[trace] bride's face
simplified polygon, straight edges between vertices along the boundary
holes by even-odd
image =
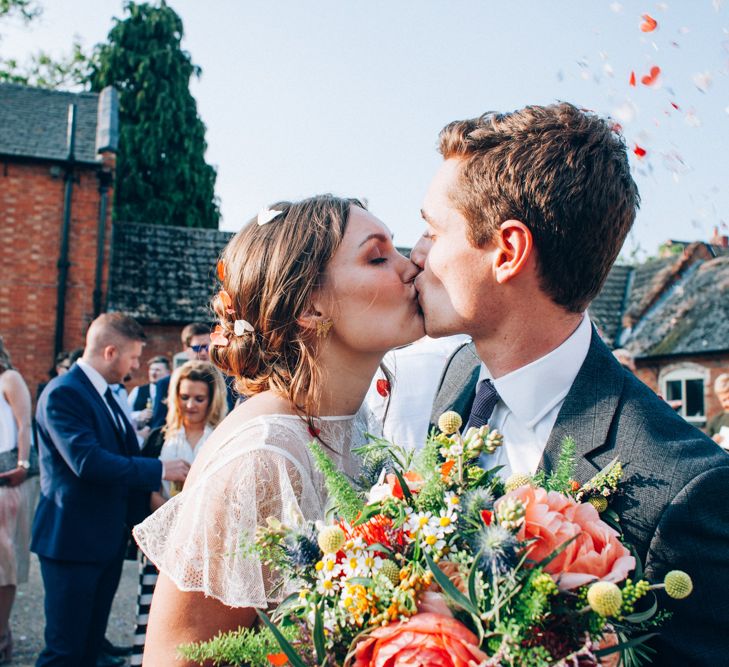
[[[363,352],[384,352],[390,349],[416,340],[424,335],[424,327],[413,282],[418,268],[395,249],[390,232],[384,224],[370,213],[356,206],[352,206],[342,242],[327,266],[324,286],[315,300],[321,304],[321,311],[333,321],[333,327],[329,335],[333,342],[337,341],[352,349]]]

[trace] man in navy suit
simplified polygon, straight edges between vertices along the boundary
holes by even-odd
[[[113,598],[119,581],[129,526],[141,519],[132,508],[140,508],[139,496],[160,488],[161,480],[184,481],[190,465],[183,461],[162,462],[140,456],[134,429],[114,399],[109,386],[138,368],[145,337],[139,323],[120,312],[100,315],[89,327],[83,356],[69,372],[50,381],[37,406],[41,495],[33,526],[31,550],[38,554],[45,591],[45,647],[38,659],[37,666],[95,667]]]

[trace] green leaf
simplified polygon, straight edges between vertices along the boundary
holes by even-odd
[[[315,610],[315,620],[313,632],[313,637],[317,660],[317,664],[322,664],[326,659],[326,653],[323,626],[323,620],[320,605],[316,605]]]
[[[653,617],[656,612],[658,608],[658,603],[657,599],[654,594],[654,597],[653,603],[650,608],[642,612],[638,612],[628,615],[623,619],[631,623],[642,623],[648,620]]]
[[[458,606],[477,617],[479,616],[478,608],[462,593],[455,586],[428,553],[424,554],[426,562],[436,581],[443,591],[443,593],[453,601]]]
[[[374,587],[374,580],[370,578],[364,577],[354,577],[347,580],[350,583],[357,585],[361,585],[367,587]]]
[[[610,654],[639,646],[650,640],[650,639],[659,635],[659,633],[652,633],[618,643],[617,645],[595,651],[595,655],[598,657],[603,657]]]
[[[478,607],[478,602],[476,586],[476,581],[478,570],[477,566],[481,556],[481,550],[475,556],[468,578],[468,584],[469,598],[474,606]]]
[[[394,472],[398,479],[402,490],[404,499],[410,504],[414,503],[413,502],[413,497],[407,484],[402,474],[398,469],[394,469]]]
[[[306,663],[305,663],[290,643],[286,639],[277,627],[273,624],[265,613],[258,609],[255,610],[257,614],[272,633],[278,642],[282,650],[286,655],[292,667],[307,667]]]

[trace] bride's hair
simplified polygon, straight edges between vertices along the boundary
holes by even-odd
[[[284,201],[273,204],[269,212],[282,212],[264,225],[254,218],[232,239],[222,253],[222,285],[233,303],[229,305],[218,293],[212,304],[222,333],[228,340],[227,346],[212,345],[210,358],[222,371],[235,378],[238,391],[249,396],[271,389],[289,398],[294,406],[308,416],[315,414],[320,392],[320,377],[316,356],[316,337],[310,330],[302,328],[297,321],[308,309],[313,292],[322,286],[326,267],[341,243],[346,227],[351,206],[366,208],[361,201],[326,194],[291,203]],[[254,330],[235,335],[235,320],[245,320]]]

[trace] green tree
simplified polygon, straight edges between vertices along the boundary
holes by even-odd
[[[120,99],[120,140],[116,174],[114,215],[116,220],[191,227],[218,228],[219,208],[214,193],[216,171],[205,162],[205,127],[198,115],[195,101],[189,90],[190,79],[201,72],[181,46],[184,31],[180,16],[162,0],[159,6],[131,1],[125,5],[126,19],[116,19],[106,43],[98,46],[92,66],[91,87],[96,92],[109,85],[117,87]]]

